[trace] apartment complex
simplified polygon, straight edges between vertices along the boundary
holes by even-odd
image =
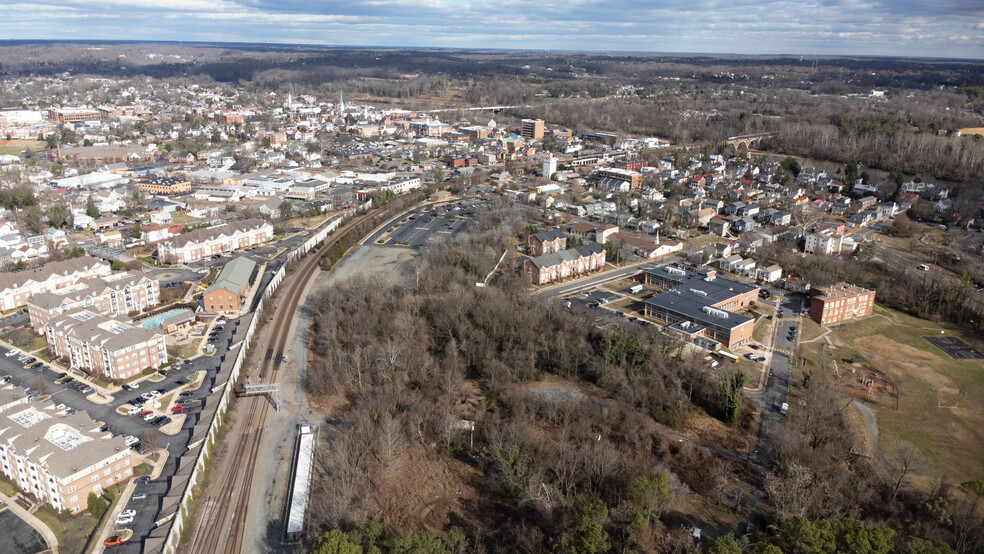
[[[219,226],[192,231],[167,240],[161,241],[158,245],[158,259],[165,263],[189,263],[213,256],[265,243],[273,238],[273,226],[269,223],[256,218],[232,222]]]
[[[34,295],[56,290],[70,286],[82,280],[111,275],[111,267],[108,262],[89,256],[49,263],[37,268],[16,272],[0,272],[0,309],[7,311],[25,305]]]
[[[524,139],[540,140],[544,137],[544,128],[545,122],[541,119],[523,119],[521,122],[521,130],[520,134]]]
[[[823,229],[806,235],[804,249],[805,253],[823,255],[838,254],[841,250],[844,235],[832,229]]]
[[[524,263],[524,269],[532,283],[540,285],[577,277],[592,271],[599,271],[604,268],[606,255],[603,245],[596,243],[592,243],[587,245],[581,246],[526,259]]]
[[[52,318],[77,309],[89,309],[102,315],[113,316],[125,316],[135,312],[139,312],[156,305],[160,302],[160,287],[159,282],[142,273],[128,272],[95,279],[85,280],[64,288],[35,295],[28,302],[28,308],[31,324],[39,333],[43,333],[44,325]]]
[[[646,272],[646,282],[662,291],[646,301],[644,314],[668,325],[667,329],[696,343],[713,347],[719,344],[731,350],[751,340],[755,320],[734,312],[747,306],[758,297],[759,287],[720,277],[711,269],[705,269],[695,273],[671,266],[662,266]]]
[[[49,348],[54,355],[66,359],[71,367],[80,369],[92,374],[98,374],[110,379],[127,379],[141,373],[147,367],[158,368],[168,362],[164,333],[133,325],[122,320],[101,315],[90,310],[79,310],[50,319],[43,327]]]
[[[832,325],[872,314],[874,304],[875,292],[853,284],[842,282],[833,285],[822,287],[811,287],[810,292],[810,318],[822,325]]]
[[[153,177],[148,179],[143,180],[138,183],[139,190],[152,194],[161,195],[176,195],[189,193],[192,187],[190,181],[169,177]]]
[[[53,402],[49,401],[43,404],[35,403],[13,406],[0,414],[0,468],[22,491],[51,504],[56,511],[69,510],[74,514],[87,509],[88,493],[99,495],[109,486],[126,481],[133,476],[133,468],[138,462],[122,437],[99,432],[88,414],[82,411],[69,415],[63,411],[54,411]],[[0,391],[1,398],[5,391]]]
[[[559,229],[551,229],[553,230],[543,231],[529,235],[527,241],[527,254],[531,256],[540,256],[561,251],[566,249],[567,242],[566,235]]]
[[[202,296],[202,307],[209,312],[238,312],[242,308],[249,290],[251,281],[257,265],[253,260],[245,257],[237,257],[225,265],[215,282],[205,290]]]

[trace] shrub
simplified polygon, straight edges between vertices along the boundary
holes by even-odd
[[[88,511],[96,518],[101,518],[105,513],[108,507],[106,501],[92,493],[89,493],[87,500]]]

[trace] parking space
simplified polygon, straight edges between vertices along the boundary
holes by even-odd
[[[0,550],[6,553],[15,554],[33,554],[46,551],[47,546],[41,534],[9,509],[4,508],[0,513],[0,534],[3,538],[3,546]]]
[[[114,391],[112,402],[102,404],[90,401],[88,395],[73,388],[74,383],[56,383],[60,376],[45,365],[40,371],[27,368],[14,356],[6,357],[7,350],[0,347],[0,376],[10,376],[7,385],[35,390],[43,383],[44,394],[50,394],[54,404],[64,404],[66,408],[85,412],[108,433],[141,439],[141,443],[133,443],[133,447],[151,454],[147,442],[168,450],[168,457],[159,479],[138,479],[133,496],[124,508],[136,510],[133,521],[117,526],[132,530],[135,538],[113,549],[119,552],[141,552],[141,538],[149,534],[154,527],[157,514],[164,496],[170,487],[169,478],[176,470],[176,461],[185,450],[202,404],[214,385],[215,376],[222,359],[230,346],[240,320],[229,320],[208,339],[216,348],[216,354],[209,356],[201,356],[180,364],[175,360],[162,381],[142,380],[135,389]],[[159,428],[135,415],[120,414],[116,410],[122,406],[135,407],[130,402],[149,392],[161,390],[160,397],[172,396],[184,406],[180,413],[188,414],[178,431],[172,434],[163,434]],[[201,385],[193,391],[185,391],[190,376],[198,371],[206,372]],[[155,418],[164,415],[162,411],[156,410]],[[168,409],[168,416],[175,415]]]
[[[564,299],[564,304],[572,313],[585,315],[596,327],[612,326],[619,329],[634,327],[645,329],[649,329],[655,324],[642,318],[640,312],[628,312],[623,309],[619,309],[619,304],[624,303],[626,298],[613,292],[602,290],[586,291]]]

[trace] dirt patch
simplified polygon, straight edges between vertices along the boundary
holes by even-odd
[[[719,420],[705,414],[697,414],[689,419],[685,427],[678,432],[683,435],[694,438],[704,443],[720,446],[731,450],[746,451],[750,449],[751,443],[746,433],[738,433],[735,428],[729,427]]]
[[[308,392],[307,397],[308,404],[311,409],[319,413],[331,418],[335,417],[346,409],[350,405],[350,401],[345,395],[339,394],[317,396],[309,393]]]
[[[374,515],[388,527],[396,529],[441,533],[452,524],[460,526],[481,521],[481,510],[475,510],[480,504],[481,495],[475,485],[484,478],[478,471],[461,462],[437,455],[429,455],[424,447],[415,444],[402,454],[380,481],[379,499],[380,513]]]
[[[963,128],[958,131],[963,135],[973,136],[974,135],[984,135],[984,127],[973,127],[969,128]]]

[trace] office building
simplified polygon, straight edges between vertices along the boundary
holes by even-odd
[[[521,130],[520,135],[524,138],[530,140],[542,140],[544,133],[544,120],[538,119],[523,119],[521,122]]]

